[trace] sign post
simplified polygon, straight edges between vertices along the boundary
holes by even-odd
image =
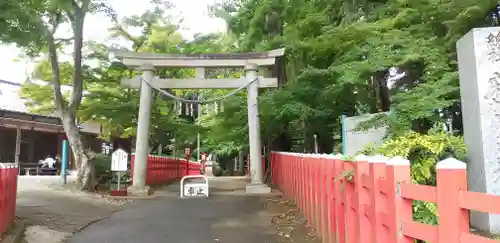
[[[67,184],[67,170],[69,158],[69,144],[68,140],[64,140],[62,143],[62,149],[61,168],[62,184]]]
[[[189,148],[185,148],[185,157],[187,161],[188,159],[188,162],[191,156],[191,149]]]
[[[121,190],[121,172],[125,172],[129,169],[127,168],[128,160],[128,153],[121,149],[118,149],[112,153],[111,170],[111,171],[116,172],[118,177],[117,182],[117,190]]]
[[[201,164],[200,169],[201,167],[201,173],[204,174],[205,174],[206,168],[206,154],[204,151],[201,155]]]
[[[189,162],[191,154],[190,148],[185,148],[185,152],[186,166],[186,175],[189,175]]]

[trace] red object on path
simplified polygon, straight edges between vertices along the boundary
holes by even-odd
[[[206,154],[204,151],[201,156],[201,169],[203,172],[203,173],[205,172],[206,164]]]
[[[111,190],[110,193],[111,196],[127,196],[127,190],[125,189],[121,189],[119,190]]]
[[[17,190],[18,172],[19,172],[18,168],[15,164],[11,163],[0,163],[0,234],[6,233],[8,229],[14,225],[15,221]]]

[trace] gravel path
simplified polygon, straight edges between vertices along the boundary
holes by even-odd
[[[57,243],[61,242],[66,238],[91,223],[107,217],[122,208],[123,202],[106,200],[96,195],[86,194],[68,186],[62,187],[59,182],[60,177],[44,176],[22,176],[19,178],[18,189],[17,210],[16,215],[27,221],[27,227],[25,241],[29,243]]]

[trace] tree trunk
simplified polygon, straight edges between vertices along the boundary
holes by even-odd
[[[40,26],[41,30],[45,32],[45,39],[47,43],[49,58],[51,64],[53,92],[53,100],[67,136],[75,159],[75,167],[78,169],[77,184],[81,190],[87,190],[91,191],[95,190],[97,183],[95,170],[91,162],[90,153],[86,152],[84,147],[79,129],[76,124],[76,113],[80,106],[83,95],[83,67],[82,62],[83,32],[84,22],[87,11],[89,10],[90,0],[83,0],[78,3],[74,1],[70,1],[72,8],[66,9],[49,19],[50,27],[43,25]],[[64,18],[68,18],[70,20],[74,35],[73,51],[72,93],[69,101],[65,101],[61,91],[61,78],[60,67],[58,57],[58,47],[55,40],[54,34]],[[40,23],[44,22],[41,18]]]
[[[238,153],[238,170],[239,172],[244,174],[245,173],[244,168],[244,151],[242,150],[241,149]]]
[[[77,178],[76,183],[80,190],[94,191],[97,185],[96,174],[94,166],[91,162],[91,159],[89,155],[86,151],[82,141],[82,137],[80,133],[79,129],[70,114],[65,114],[65,112],[62,112],[61,117],[63,124],[64,129],[68,138],[74,157],[75,166],[77,169]]]

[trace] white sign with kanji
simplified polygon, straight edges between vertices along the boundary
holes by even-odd
[[[181,179],[180,188],[180,198],[199,197],[208,197],[209,195],[209,188],[208,181],[207,177],[206,177],[202,175],[187,175],[189,176],[185,176]],[[193,180],[198,180],[198,182],[194,182]]]
[[[111,170],[113,171],[120,172],[124,172],[128,170],[128,153],[125,151],[121,149],[118,149],[112,153]]]
[[[184,189],[184,197],[206,197],[208,194],[208,188],[206,184],[204,183],[194,183],[192,184],[185,184]]]

